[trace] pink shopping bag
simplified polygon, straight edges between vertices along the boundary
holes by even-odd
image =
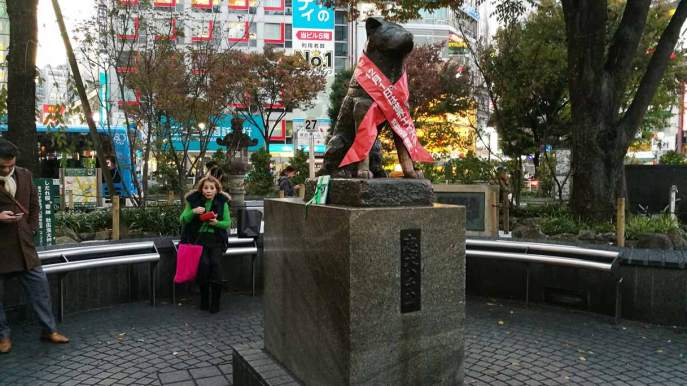
[[[201,245],[187,244],[179,244],[177,254],[177,262],[176,273],[174,279],[174,283],[179,284],[189,282],[194,280],[196,276],[199,263],[203,248]]]

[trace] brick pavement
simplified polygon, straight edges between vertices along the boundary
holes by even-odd
[[[262,322],[261,299],[242,296],[225,296],[222,312],[213,316],[195,309],[192,305],[175,306],[166,304],[153,308],[143,303],[130,304],[68,316],[61,329],[73,339],[68,346],[55,346],[38,342],[36,325],[13,325],[14,351],[10,354],[0,356],[0,385],[71,385],[80,384],[229,385],[232,377],[230,345],[262,339]],[[466,331],[466,385],[500,385],[601,384],[606,385],[687,384],[687,331],[628,322],[614,327],[607,318],[552,307],[536,306],[525,308],[522,304],[476,298],[468,300]]]

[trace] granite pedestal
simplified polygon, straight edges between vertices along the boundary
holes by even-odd
[[[439,204],[423,207],[358,208],[327,205],[307,206],[299,199],[265,200],[265,230],[264,351],[299,382],[308,385],[462,385],[463,373],[464,276],[465,272],[464,228],[464,208]]]

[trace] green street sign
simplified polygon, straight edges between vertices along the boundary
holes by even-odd
[[[38,192],[39,212],[39,227],[37,232],[34,237],[34,243],[39,246],[53,245],[55,242],[55,212],[60,208],[60,202],[59,198],[60,190],[59,179],[38,178],[33,180]]]

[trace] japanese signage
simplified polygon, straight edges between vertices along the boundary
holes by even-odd
[[[324,6],[317,0],[293,0],[293,46],[294,52],[303,56],[305,60],[313,66],[324,69],[328,75],[333,75],[334,71],[334,25],[335,21],[333,8],[328,8]]]
[[[449,56],[462,55],[467,53],[468,47],[465,41],[462,37],[450,32],[448,40],[448,50]]]
[[[34,237],[34,243],[41,246],[52,245],[55,241],[55,224],[54,215],[60,204],[59,195],[59,180],[43,178],[34,179],[34,184],[37,188],[39,201],[39,224],[38,231]]]
[[[63,119],[60,119],[64,116],[65,110],[65,106],[61,104],[43,104],[43,121],[42,119],[44,125],[50,125],[54,126],[58,124]]]
[[[231,123],[232,115],[228,114],[217,122],[217,126],[212,134],[207,146],[207,150],[212,151],[216,151],[223,148],[216,143],[216,140],[222,138],[231,132]],[[201,148],[201,137],[194,135],[187,139],[180,133],[175,133],[172,137],[173,148],[177,151],[183,151],[186,145],[189,152],[199,152]],[[243,132],[251,138],[257,140],[257,145],[248,147],[248,151],[255,151],[264,147],[265,142],[261,133],[262,126],[258,127],[254,125],[246,119],[243,123]],[[261,122],[260,118],[256,116],[256,121]],[[279,131],[279,126],[275,131]]]
[[[73,205],[74,208],[94,208],[97,204],[97,193],[98,183],[95,169],[77,168],[66,168],[64,171],[64,196],[68,206]]]
[[[296,133],[299,146],[308,146],[310,137],[313,136],[315,141],[315,145],[326,145],[326,138],[331,125],[331,120],[328,118],[313,119],[293,118],[293,128]]]

